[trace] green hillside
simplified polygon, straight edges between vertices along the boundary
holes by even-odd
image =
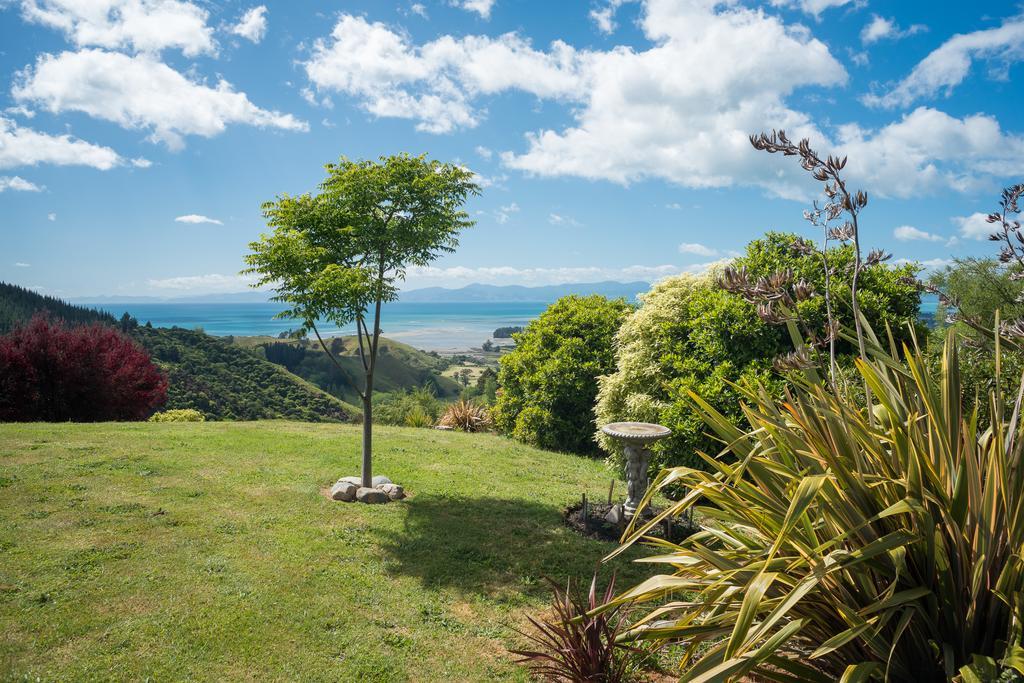
[[[494,436],[382,427],[375,431],[375,470],[406,486],[411,498],[381,507],[328,501],[320,491],[340,476],[358,472],[360,430],[357,426],[267,422],[194,424],[144,423],[0,425],[0,671],[4,680],[524,681],[528,678],[506,649],[526,644],[512,629],[546,609],[549,594],[543,575],[563,584],[568,576],[586,577],[613,546],[577,535],[562,523],[562,509],[586,491],[593,500],[608,494],[609,475],[602,464],[591,459],[541,451]],[[657,571],[657,567],[616,560],[620,585],[628,586]]]
[[[106,313],[71,305],[51,297],[45,297],[24,288],[0,283],[0,334],[20,323],[28,321],[36,312],[43,311],[74,324],[101,323],[119,326],[139,342],[169,376],[168,408],[194,408],[203,412],[208,420],[287,418],[309,421],[350,421],[358,419],[359,410],[281,368],[223,339],[186,329],[139,326],[133,321],[119,322]]]
[[[28,321],[37,312],[46,312],[73,325],[97,322],[112,324],[116,322],[114,318],[105,312],[69,304],[57,298],[41,295],[29,289],[0,281],[0,334],[6,333],[22,322]]]
[[[353,421],[359,417],[359,410],[281,368],[223,339],[197,331],[178,328],[153,328],[141,326],[130,332],[150,353],[153,359],[165,370],[169,379],[168,408],[194,408],[204,413],[208,419],[238,419],[245,420],[284,418],[308,421]]]
[[[339,360],[341,369],[329,359],[317,341],[305,340],[282,340],[269,337],[235,337],[235,343],[252,350],[268,360],[281,366],[339,398],[352,403],[359,403],[357,388],[363,385],[363,368],[358,355],[358,341],[355,336],[331,338],[325,341]],[[454,379],[441,375],[450,363],[444,358],[421,351],[402,343],[382,338],[375,375],[375,391],[385,393],[429,385],[440,398],[452,398],[459,395],[461,387]]]

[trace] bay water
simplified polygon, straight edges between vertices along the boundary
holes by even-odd
[[[423,350],[449,352],[478,348],[500,327],[526,325],[548,306],[549,302],[424,303],[397,302],[384,305],[382,312],[382,327],[384,336]],[[151,322],[153,326],[164,327],[200,328],[208,334],[219,336],[277,336],[281,333],[299,327],[296,320],[274,318],[286,307],[275,303],[118,303],[104,302],[79,304],[106,311],[119,318],[126,311],[141,323]],[[355,335],[355,324],[338,326],[328,321],[317,326],[323,336]]]

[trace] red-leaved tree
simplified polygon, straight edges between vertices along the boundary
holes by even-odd
[[[29,323],[0,338],[0,421],[72,421],[143,420],[167,400],[167,379],[142,347],[113,328],[97,324],[69,328],[38,313]]]

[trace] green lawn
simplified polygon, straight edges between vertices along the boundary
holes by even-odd
[[[260,422],[183,424],[0,425],[0,677],[51,680],[150,679],[161,680],[525,680],[505,650],[521,640],[509,627],[546,606],[548,594],[541,577],[587,576],[611,546],[579,537],[561,525],[560,510],[586,490],[593,499],[607,494],[609,475],[599,461],[535,450],[498,437],[395,428],[376,430],[376,471],[406,486],[411,498],[381,507],[328,501],[320,491],[341,475],[357,473],[360,428],[348,425]],[[642,578],[643,565],[619,563],[621,586]]]

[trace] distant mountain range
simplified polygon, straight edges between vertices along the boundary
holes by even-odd
[[[632,301],[637,295],[650,289],[650,283],[640,281],[627,283],[606,281],[593,283],[577,283],[529,287],[516,285],[501,286],[482,284],[472,284],[456,289],[434,287],[412,290],[401,294],[400,302],[429,302],[433,303],[448,302],[468,303],[473,302],[551,302],[568,295],[589,295],[596,294],[612,298],[625,298]]]
[[[548,303],[570,294],[585,295],[597,294],[611,298],[623,297],[631,301],[639,294],[650,290],[650,283],[639,281],[626,283],[610,281],[591,283],[578,283],[538,286],[472,284],[459,288],[430,287],[402,292],[400,302],[412,303],[535,302]],[[113,295],[69,298],[69,302],[96,304],[129,303],[266,303],[273,294],[256,290],[235,293],[172,297],[136,296]]]

